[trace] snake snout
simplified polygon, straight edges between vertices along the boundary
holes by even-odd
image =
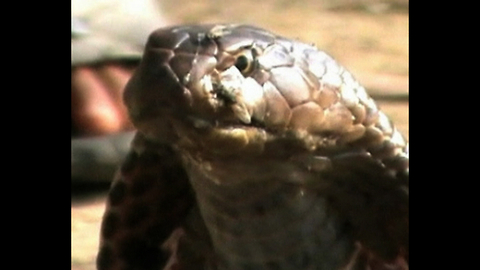
[[[187,111],[191,100],[191,96],[188,90],[182,84],[179,80],[178,76],[171,68],[168,61],[173,57],[173,53],[170,49],[151,48],[147,48],[143,59],[140,65],[126,86],[124,94],[124,102],[128,109],[132,122],[136,125],[140,122],[150,118],[167,117],[171,114],[177,112],[183,112]]]

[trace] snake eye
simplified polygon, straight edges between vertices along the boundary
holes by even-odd
[[[253,70],[254,66],[254,56],[253,56],[251,51],[250,50],[246,50],[236,56],[235,67],[245,76],[247,75]]]

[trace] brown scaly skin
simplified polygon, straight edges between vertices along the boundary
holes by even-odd
[[[282,269],[408,269],[408,146],[400,134],[353,77],[330,57],[312,46],[277,36],[262,29],[241,25],[192,25],[159,29],[150,35],[140,67],[127,85],[124,98],[132,121],[138,130],[129,155],[112,186],[102,226],[101,246],[97,261],[98,269]]]

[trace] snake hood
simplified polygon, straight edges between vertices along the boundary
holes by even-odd
[[[98,261],[99,269],[116,269],[124,265],[146,270],[156,264],[157,269],[262,269],[377,269],[393,265],[401,269],[408,269],[408,146],[401,135],[353,76],[329,56],[313,46],[278,36],[260,28],[243,25],[187,25],[160,29],[150,34],[141,64],[126,87],[124,98],[132,121],[138,130],[131,152],[113,184],[102,228],[102,242]]]

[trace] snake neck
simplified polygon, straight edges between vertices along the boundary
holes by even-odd
[[[208,231],[215,255],[215,269],[340,269],[353,253],[355,247],[347,228],[338,215],[328,207],[327,199],[317,191],[308,188],[303,181],[308,180],[305,176],[307,172],[301,167],[294,168],[295,162],[287,166],[283,160],[252,159],[248,162],[240,162],[228,159],[204,161],[184,156],[184,162],[192,184],[201,216]]]

